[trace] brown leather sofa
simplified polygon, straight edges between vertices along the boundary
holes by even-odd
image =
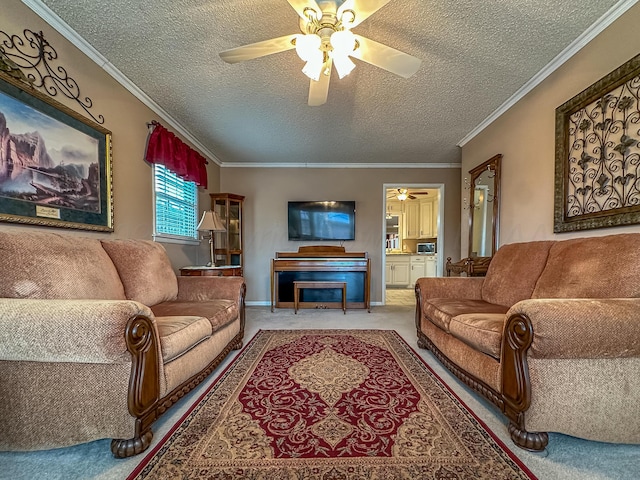
[[[430,349],[439,360],[465,383],[490,400],[508,417],[510,437],[521,448],[541,451],[548,443],[548,432],[557,432],[587,439],[619,443],[640,443],[640,282],[640,234],[633,233],[556,241],[538,241],[505,245],[498,250],[489,266],[486,277],[420,278],[416,285],[416,322],[419,347]]]
[[[0,450],[33,450],[59,447],[112,437],[111,450],[116,457],[128,457],[147,449],[152,438],[151,424],[164,412],[211,373],[233,349],[241,348],[244,334],[244,298],[246,288],[242,277],[176,277],[163,246],[150,241],[130,240],[103,240],[36,231],[0,232],[0,420]]]

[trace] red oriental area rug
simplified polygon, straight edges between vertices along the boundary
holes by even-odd
[[[338,480],[357,479],[531,479],[535,477],[468,409],[396,332],[376,330],[317,330],[281,331],[259,332],[177,425],[130,475],[129,479],[306,479]]]

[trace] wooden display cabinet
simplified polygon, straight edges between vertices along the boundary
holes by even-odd
[[[214,193],[210,194],[211,202],[211,209],[218,213],[226,231],[222,232],[215,232],[215,244],[214,258],[215,266],[240,266],[242,269],[244,265],[243,252],[243,206],[244,196],[228,193]]]

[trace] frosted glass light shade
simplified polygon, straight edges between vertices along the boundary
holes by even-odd
[[[334,51],[333,58],[333,64],[335,65],[338,75],[340,79],[349,74],[355,67],[355,65],[347,55],[340,54],[336,55]]]
[[[347,30],[335,31],[331,36],[330,41],[331,45],[335,52],[340,52],[341,54],[348,55],[353,52],[355,48],[356,40],[354,35],[351,31]]]
[[[303,73],[311,79],[318,82],[324,63],[323,58],[323,54],[318,50],[316,55],[310,58],[305,65],[302,70]]]
[[[330,38],[330,42],[333,49],[332,54],[333,61],[340,79],[349,74],[355,67],[355,65],[348,56],[348,55],[354,51],[356,42],[354,34],[348,30],[341,30],[333,33]]]
[[[313,34],[303,35],[301,34],[296,36],[296,52],[303,61],[308,62],[314,59],[318,53],[321,55],[320,47],[322,42],[320,36]]]

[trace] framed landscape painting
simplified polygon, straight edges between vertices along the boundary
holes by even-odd
[[[27,224],[99,231],[113,231],[113,209],[111,155],[111,132],[94,122],[85,118],[46,95],[15,79],[0,72],[0,221]]]

